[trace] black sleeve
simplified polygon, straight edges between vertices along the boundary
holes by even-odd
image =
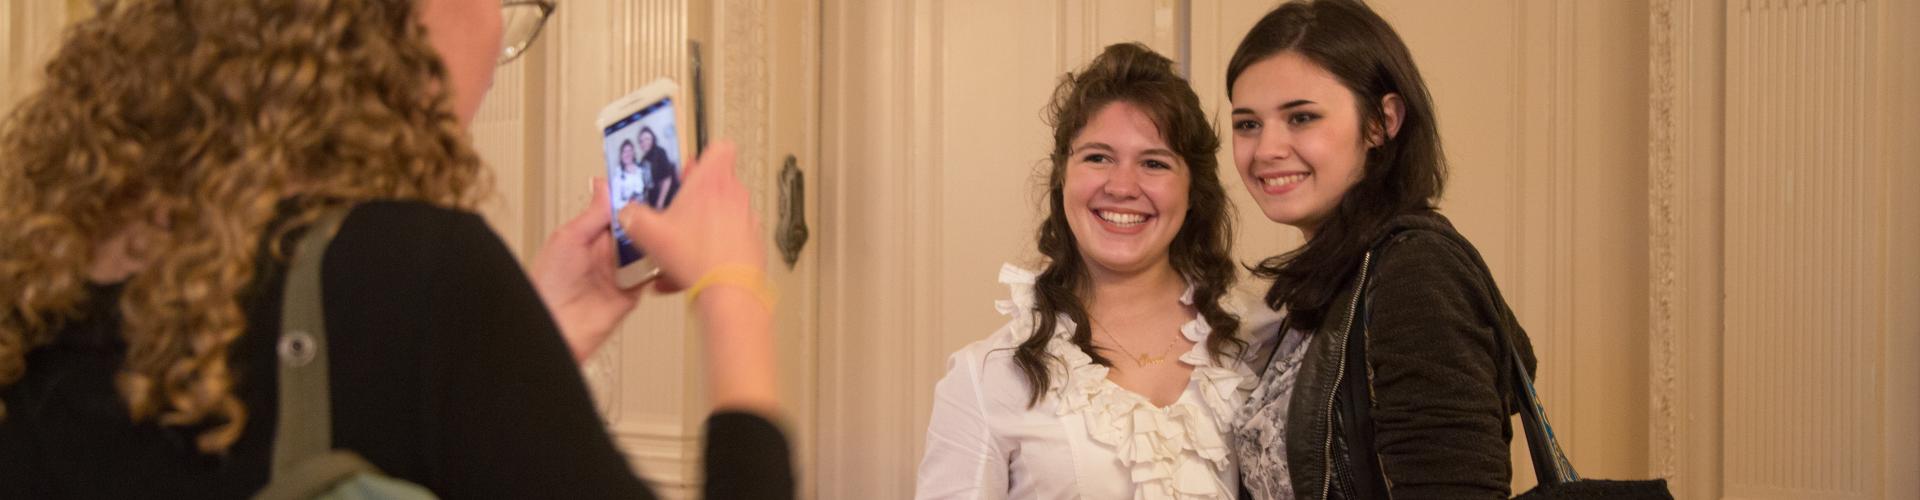
[[[1510,474],[1506,419],[1499,383],[1500,358],[1493,358],[1496,315],[1490,305],[1491,298],[1470,256],[1440,233],[1417,231],[1401,236],[1381,254],[1371,291],[1368,347],[1373,375],[1375,405],[1372,413],[1376,428],[1376,446],[1383,471],[1390,477],[1393,496],[1404,498],[1506,498]]]
[[[33,451],[34,443],[26,433],[25,424],[20,421],[23,408],[17,401],[7,401],[6,411],[11,414],[9,420],[0,420],[0,498],[47,498],[51,493],[45,490],[41,474],[33,469],[35,462],[41,458]]]
[[[549,314],[514,257],[478,215],[446,211],[444,226],[430,274],[433,280],[423,313],[430,334],[426,388],[432,401],[427,410],[439,429],[435,441],[437,491],[450,498],[654,498],[615,446],[597,412],[578,368]]]
[[[706,474],[703,498],[715,500],[755,499],[794,499],[795,487],[788,444],[780,430],[771,422],[754,414],[741,412],[719,412],[710,416],[707,422],[707,440],[704,465]]]

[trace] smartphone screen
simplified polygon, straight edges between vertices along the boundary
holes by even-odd
[[[617,217],[620,209],[633,202],[664,210],[672,201],[680,188],[682,157],[678,147],[680,143],[675,124],[675,115],[671,98],[665,98],[646,106],[604,128],[603,145],[607,160],[609,195],[614,216],[612,230],[618,244],[620,266],[624,267],[643,258],[644,254],[636,247]]]

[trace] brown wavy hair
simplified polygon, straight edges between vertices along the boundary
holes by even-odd
[[[1220,301],[1231,289],[1237,274],[1231,257],[1232,235],[1231,205],[1217,174],[1219,140],[1189,83],[1176,73],[1172,61],[1135,42],[1111,45],[1077,74],[1070,73],[1061,80],[1045,113],[1054,132],[1046,194],[1048,215],[1037,230],[1038,249],[1048,262],[1036,278],[1035,314],[1040,318],[1033,335],[1016,348],[1013,358],[1032,388],[1029,405],[1039,404],[1051,380],[1045,348],[1056,327],[1058,313],[1066,313],[1076,325],[1070,341],[1103,367],[1112,364],[1092,346],[1092,333],[1082,298],[1089,291],[1091,280],[1068,222],[1062,193],[1073,140],[1098,112],[1114,102],[1126,102],[1143,109],[1174,152],[1187,164],[1191,178],[1189,190],[1190,206],[1180,230],[1170,244],[1169,257],[1173,268],[1195,288],[1194,304],[1214,332],[1206,342],[1216,361],[1238,355],[1244,343],[1236,337],[1240,319],[1222,307]]]
[[[259,258],[286,258],[278,242],[328,208],[373,199],[410,199],[456,208],[473,208],[488,181],[447,96],[446,70],[417,20],[413,0],[120,0],[69,28],[57,53],[45,67],[43,87],[17,104],[0,129],[0,251],[0,388],[16,383],[27,371],[25,354],[49,341],[88,301],[88,270],[108,242],[125,237],[142,270],[127,280],[118,304],[127,350],[115,382],[134,419],[197,431],[197,447],[205,453],[222,453],[241,435],[248,413],[236,396],[227,350],[248,328],[244,306]],[[260,256],[262,238],[275,242]]]

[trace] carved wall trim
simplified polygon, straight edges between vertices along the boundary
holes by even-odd
[[[1724,212],[1723,146],[1724,132],[1725,4],[1655,0],[1649,4],[1648,203],[1648,324],[1648,476],[1667,478],[1678,497],[1717,498],[1721,494],[1722,418],[1722,287]]]
[[[1657,477],[1675,478],[1681,476],[1682,441],[1679,407],[1682,399],[1679,343],[1675,340],[1675,304],[1680,284],[1675,244],[1680,215],[1675,205],[1682,195],[1676,178],[1675,147],[1676,53],[1685,42],[1675,42],[1674,0],[1651,0],[1649,6],[1650,81],[1649,90],[1649,264],[1650,418],[1649,447],[1650,473]]]
[[[709,107],[715,111],[709,115],[718,119],[717,136],[732,139],[738,146],[738,168],[744,175],[765,177],[773,169],[761,168],[769,162],[769,80],[767,36],[767,0],[725,0],[719,4],[714,19],[717,25],[714,42],[709,45],[711,72],[719,99],[709,99]],[[770,182],[748,182],[757,202],[764,205],[771,200]]]

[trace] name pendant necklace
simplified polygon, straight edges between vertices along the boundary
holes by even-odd
[[[1126,348],[1111,331],[1095,322],[1094,326],[1107,336],[1111,342],[1123,352],[1128,358],[1136,363],[1137,367],[1147,367],[1165,361],[1172,348],[1182,339],[1177,334],[1172,341],[1162,348],[1157,356],[1152,356],[1146,353],[1136,355]]]

